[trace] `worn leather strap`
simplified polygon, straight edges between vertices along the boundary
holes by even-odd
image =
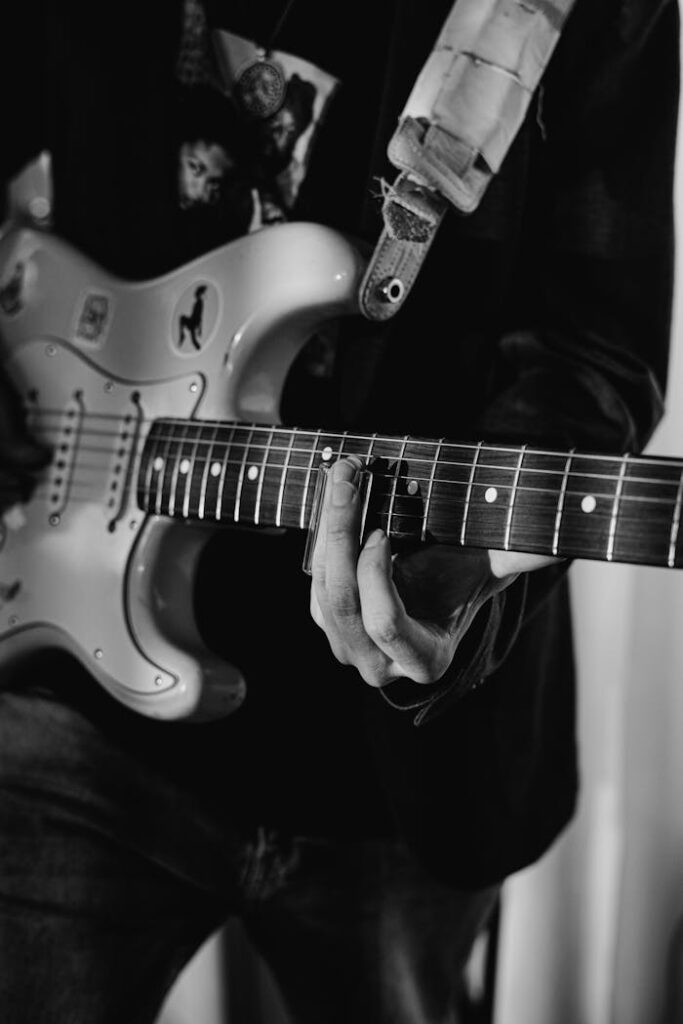
[[[413,88],[388,147],[389,160],[400,172],[394,184],[383,183],[383,228],[360,289],[361,310],[371,320],[385,320],[394,315],[406,299],[449,204],[465,215],[475,210],[501,164],[524,119],[534,94],[576,0],[456,0],[436,43]]]

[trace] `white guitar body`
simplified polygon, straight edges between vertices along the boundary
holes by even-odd
[[[162,416],[278,423],[280,394],[293,357],[323,321],[356,311],[356,294],[363,267],[356,250],[336,233],[309,223],[275,227],[229,244],[172,273],[142,284],[121,282],[102,271],[55,237],[27,228],[8,231],[0,240],[0,330],[5,367],[28,405],[51,411],[50,432],[41,433],[41,420],[36,414],[35,431],[55,446],[55,455],[28,504],[6,512],[0,531],[0,662],[41,646],[68,648],[119,701],[146,715],[164,719],[214,717],[238,708],[246,688],[239,670],[214,657],[202,644],[192,610],[193,577],[198,556],[210,530],[140,513],[132,483],[144,439],[153,420]],[[80,429],[85,415],[90,425],[102,417],[102,442],[90,428],[86,445]]]

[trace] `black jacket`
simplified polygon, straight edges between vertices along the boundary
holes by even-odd
[[[672,297],[672,182],[678,87],[678,17],[673,0],[579,0],[519,135],[478,211],[470,217],[448,214],[408,303],[394,322],[372,336],[360,322],[346,329],[331,379],[311,381],[304,353],[291,374],[283,410],[292,422],[468,440],[515,441],[604,452],[641,451],[662,413]],[[144,721],[70,682],[77,674],[69,664],[55,685],[145,759],[152,759],[228,817],[282,824],[296,832],[376,835],[398,827],[435,871],[465,886],[501,878],[537,859],[571,817],[577,791],[572,646],[564,566],[521,579],[484,610],[444,680],[429,689],[397,682],[380,695],[335,662],[308,614],[308,580],[299,572],[302,539],[226,533],[212,542],[199,572],[197,600],[202,627],[211,645],[243,666],[250,684],[250,699],[235,717],[209,725],[160,725]],[[20,60],[5,94],[4,175],[44,147],[54,154],[55,229],[117,275],[145,279],[190,259],[207,242],[186,231],[175,201],[176,59],[181,21],[178,3],[147,4],[148,20],[127,0],[103,9],[75,1],[41,4],[41,17],[13,29]],[[298,0],[282,27],[276,45],[330,71],[342,82],[319,139],[294,217],[318,220],[372,243],[379,232],[378,178],[394,176],[384,154],[399,113],[450,6],[446,0],[427,4],[411,0],[326,5]],[[209,20],[247,38],[261,38],[279,18],[281,3],[210,2]]]

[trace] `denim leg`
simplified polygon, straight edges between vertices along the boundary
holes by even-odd
[[[247,901],[243,916],[248,935],[271,966],[295,1024],[439,1024],[456,1024],[457,996],[461,973],[475,938],[497,902],[499,886],[472,892],[458,891],[428,876],[400,844],[388,842],[337,844],[296,839],[283,853],[274,840],[261,856],[262,870],[248,873],[262,888],[247,883]]]
[[[165,995],[184,963],[226,915],[225,903],[203,887],[191,848],[191,825],[196,825],[196,839],[207,830],[201,821],[178,822],[184,811],[172,793],[113,744],[109,745],[94,726],[72,710],[53,701],[11,693],[0,693],[0,1017],[5,1024],[152,1024]]]

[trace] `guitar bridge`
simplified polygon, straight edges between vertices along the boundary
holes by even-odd
[[[305,549],[302,564],[303,571],[308,575],[312,575],[312,559],[319,532],[324,501],[328,480],[328,476],[331,466],[322,463],[318,468]],[[373,473],[368,469],[363,469],[358,472],[357,480],[361,505],[361,514],[359,528],[359,544],[363,545],[365,538],[372,489]]]

